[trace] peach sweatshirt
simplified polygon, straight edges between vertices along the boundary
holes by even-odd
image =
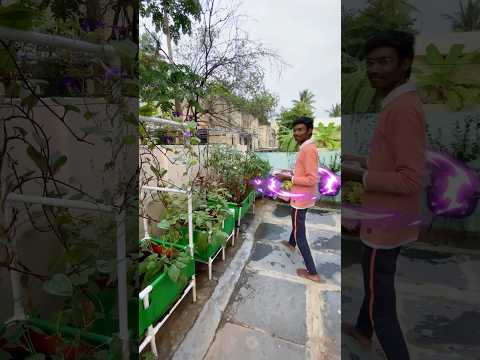
[[[293,186],[291,192],[294,193],[301,193],[306,195],[299,198],[292,197],[290,201],[291,206],[298,209],[303,209],[313,207],[316,201],[312,198],[316,196],[318,184],[318,166],[319,160],[317,148],[313,140],[309,139],[300,146],[295,165],[294,174],[292,178]]]
[[[378,124],[373,136],[368,157],[368,171],[364,177],[365,192],[363,199],[363,206],[368,209],[393,213],[398,217],[391,222],[371,222],[363,221],[361,225],[360,237],[365,244],[374,248],[393,248],[417,240],[419,232],[419,226],[414,224],[420,216],[422,187],[425,170],[426,132],[425,117],[420,99],[413,84],[407,83],[396,88],[386,97],[383,103],[383,109],[380,114]]]

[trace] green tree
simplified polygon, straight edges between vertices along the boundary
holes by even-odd
[[[140,6],[140,15],[146,18],[151,18],[157,32],[162,32],[168,36],[177,44],[180,39],[181,35],[190,35],[192,30],[192,22],[200,19],[200,16],[202,8],[200,2],[197,0],[142,0]]]
[[[419,11],[406,0],[369,0],[365,8],[356,12],[344,8],[342,11],[342,51],[351,56],[358,59],[363,59],[365,55],[362,50],[365,42],[372,34],[387,30],[401,30],[416,33],[415,25],[415,19],[412,15],[413,12]]]
[[[342,95],[343,114],[374,112],[378,111],[379,102],[375,90],[371,87],[366,75],[364,46],[367,39],[375,33],[390,30],[401,30],[416,34],[414,13],[419,11],[406,0],[369,0],[367,4],[363,9],[356,11],[350,9],[342,8]]]
[[[150,115],[156,112],[151,109],[158,109],[164,114],[169,117],[173,116],[171,112],[175,104],[175,99],[179,102],[187,102],[189,106],[200,106],[195,100],[197,95],[203,96],[203,90],[197,86],[199,79],[197,75],[186,65],[178,65],[168,62],[161,52],[159,43],[151,33],[144,33],[140,40],[139,65],[140,93],[141,102],[148,104],[141,109],[144,115]]]
[[[292,152],[297,150],[298,146],[293,137],[291,128],[294,120],[299,117],[302,116],[314,117],[313,98],[312,93],[308,90],[304,90],[300,92],[298,100],[293,100],[293,105],[291,108],[282,110],[277,120],[279,123],[279,131],[277,137],[279,144],[280,151]]]
[[[463,1],[459,1],[459,8],[454,15],[448,14],[444,14],[443,17],[448,20],[451,21],[452,29],[457,32],[467,32],[476,31],[480,30],[480,0],[468,0],[466,7]]]
[[[294,104],[297,104],[302,102],[313,109],[314,109],[313,104],[315,102],[314,97],[314,95],[310,90],[306,89],[299,93],[299,100],[293,100]]]
[[[235,94],[227,85],[223,85],[220,83],[213,83],[209,88],[207,96],[214,97],[220,97],[224,99],[226,103],[230,104],[237,110],[251,115],[258,119],[260,123],[267,124],[269,118],[270,118],[278,103],[278,97],[270,92],[266,88],[261,88],[248,96],[249,97]]]
[[[341,104],[337,103],[333,105],[332,105],[330,109],[326,110],[330,118],[331,117],[341,117]]]

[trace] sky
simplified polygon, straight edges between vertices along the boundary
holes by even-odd
[[[267,68],[265,81],[268,89],[279,96],[279,107],[291,107],[293,99],[298,99],[299,92],[308,88],[315,96],[315,108],[316,116],[324,118],[327,114],[325,110],[331,108],[332,104],[341,102],[340,61],[341,60],[340,47],[341,8],[339,0],[300,0],[296,1],[288,0],[243,0],[239,11],[248,17],[243,27],[250,35],[252,39],[261,41],[267,46],[275,50],[289,66],[283,68],[280,77],[277,69],[271,69]]]

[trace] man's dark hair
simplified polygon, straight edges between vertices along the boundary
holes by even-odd
[[[365,46],[365,53],[366,55],[375,49],[381,47],[390,47],[395,49],[398,55],[400,60],[406,59],[413,60],[414,56],[414,51],[415,39],[413,34],[404,31],[392,30],[381,32],[375,34],[368,39]],[[411,72],[411,66],[407,72],[407,79],[410,78]]]
[[[296,125],[303,124],[307,127],[307,131],[309,129],[313,129],[314,125],[314,119],[310,117],[304,116],[302,116],[295,119],[292,124],[292,128],[296,126]]]

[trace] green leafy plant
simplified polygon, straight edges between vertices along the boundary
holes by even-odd
[[[270,172],[271,168],[270,164],[261,158],[253,152],[249,152],[243,153],[237,150],[223,146],[216,146],[212,148],[207,164],[211,180],[215,182],[228,191],[229,200],[239,204],[244,200],[247,194],[252,188],[250,182],[254,177],[264,177]]]
[[[342,100],[342,112],[345,114],[354,114],[371,112],[375,112],[379,109],[376,97],[376,91],[371,86],[366,74],[366,68],[365,63],[355,60],[353,64],[355,70],[350,72],[342,72],[342,82],[341,86]]]
[[[170,279],[174,282],[182,286],[186,284],[188,280],[181,270],[185,268],[191,261],[191,255],[186,251],[180,251],[172,246],[168,247],[161,245],[155,245],[148,240],[143,242],[141,250],[146,253],[146,257],[140,261],[138,270],[141,280],[141,288],[145,287],[149,284],[162,273],[167,273]],[[158,250],[155,253],[152,249],[156,246]]]
[[[362,196],[364,191],[363,189],[363,185],[358,182],[348,181],[343,184],[342,185],[342,202],[344,202],[356,205],[360,205],[362,201]]]
[[[204,193],[195,193],[193,201],[193,228],[197,235],[196,238],[195,251],[200,252],[205,252],[211,242],[220,243],[224,244],[228,235],[222,231],[222,222],[229,213],[229,209],[224,189],[218,189],[215,191]],[[186,235],[181,232],[188,226],[188,216],[185,198],[171,197],[165,201],[166,209],[162,216],[162,220],[156,226],[163,231],[162,238],[172,243],[176,243]]]
[[[328,162],[320,161],[322,166],[323,166],[329,169],[335,173],[339,173],[339,172],[341,169],[341,160],[340,155],[336,153],[335,155],[330,158]]]
[[[474,79],[470,79],[462,76],[461,71],[466,65],[476,63],[480,58],[480,52],[468,53],[464,53],[464,44],[455,44],[451,46],[447,54],[443,56],[438,48],[433,44],[429,44],[426,49],[426,62],[428,66],[426,70],[418,68],[414,69],[417,75],[417,83],[423,92],[424,102],[446,104],[453,110],[461,110],[466,106],[472,104],[478,104],[480,100],[480,82]]]
[[[288,152],[293,152],[298,151],[299,146],[298,145],[293,136],[293,133],[291,129],[281,125],[279,128],[278,137],[279,147],[281,151]]]
[[[341,130],[340,126],[336,126],[332,121],[326,126],[320,122],[314,130],[313,137],[318,146],[322,148],[326,148],[329,150],[339,150],[341,145]]]
[[[290,191],[292,189],[293,185],[294,184],[290,181],[289,180],[282,182],[282,189],[287,190],[285,191]]]

